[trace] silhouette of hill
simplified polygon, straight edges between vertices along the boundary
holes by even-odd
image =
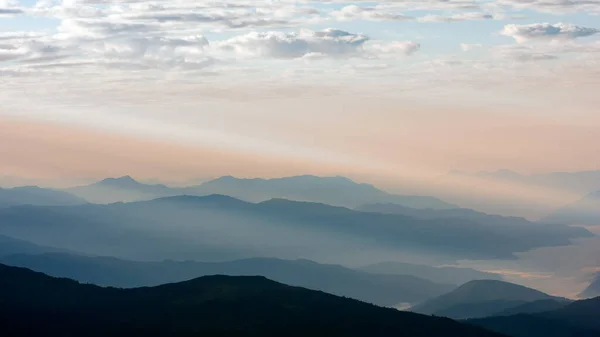
[[[577,301],[556,310],[548,311],[532,314],[524,314],[509,316],[503,316],[484,318],[465,321],[471,324],[481,326],[491,330],[511,336],[518,337],[591,337],[600,335],[600,296],[599,298]]]
[[[175,336],[378,336],[402,335],[418,337],[455,336],[491,337],[499,335],[477,327],[442,318],[432,317],[378,307],[357,301],[307,289],[288,286],[260,277],[209,276],[179,283],[169,284],[151,288],[119,289],[80,284],[72,280],[54,278],[25,269],[0,265],[0,324],[3,334],[13,336]]]
[[[65,253],[66,250],[50,247],[41,246],[22,240],[12,238],[4,235],[0,235],[0,257],[11,255],[20,254],[40,254],[56,252],[56,253],[61,252]]]
[[[600,191],[590,194],[578,201],[562,208],[544,218],[543,221],[548,222],[563,223],[581,225],[600,225]]]
[[[383,306],[392,306],[401,303],[414,303],[443,294],[453,289],[453,285],[437,284],[427,280],[407,275],[380,275],[360,272],[335,265],[326,265],[306,260],[287,260],[259,258],[213,263],[189,261],[138,262],[106,257],[91,257],[63,254],[23,255],[0,257],[0,262],[9,265],[28,268],[56,277],[66,277],[82,282],[105,286],[123,287],[127,288],[145,286],[151,286],[188,280],[197,277],[209,275],[254,276],[264,276],[275,281],[348,297]]]
[[[447,267],[437,267],[401,262],[383,262],[362,267],[358,270],[380,274],[385,274],[412,275],[437,282],[460,285],[473,280],[488,279],[502,280],[502,276],[498,274],[484,272],[469,268]]]
[[[432,197],[411,195],[395,195],[380,190],[369,184],[360,184],[344,177],[321,177],[307,175],[272,179],[241,179],[228,176],[205,182],[200,185],[181,188],[171,188],[164,185],[149,185],[140,183],[128,176],[117,178],[108,178],[94,184],[66,189],[66,191],[82,197],[94,203],[108,203],[138,201],[178,195],[204,196],[216,194],[226,195],[252,202],[259,202],[275,198],[282,198],[301,201],[319,202],[339,206],[352,207],[371,202],[393,202],[414,208],[425,208],[444,209],[458,207]]]
[[[541,225],[551,231],[568,233],[582,237],[590,237],[594,236],[591,232],[581,227],[572,227],[559,224],[562,222],[551,222],[546,223],[532,222],[520,217],[513,217],[487,214],[469,209],[460,208],[444,210],[416,209],[405,207],[401,205],[393,204],[368,204],[360,206],[357,210],[371,212],[404,215],[420,219],[462,219],[476,222],[482,225],[516,229],[531,228],[539,229]],[[537,237],[529,238],[531,241]]]
[[[474,318],[492,316],[505,310],[519,306],[528,302],[551,299],[562,301],[566,301],[566,299],[554,297],[537,290],[507,282],[492,280],[478,280],[471,281],[459,287],[451,292],[412,307],[410,310],[419,313],[430,314],[458,319]]]
[[[456,171],[449,172],[451,175],[466,176],[520,184],[542,187],[584,195],[595,191],[600,190],[600,170],[592,171],[570,172],[558,172],[528,175],[524,175],[508,170],[497,170],[499,171],[489,172],[484,171],[475,173],[468,173]]]
[[[0,207],[8,207],[18,205],[54,206],[78,205],[87,203],[87,201],[76,196],[63,191],[42,188],[35,186],[28,186],[26,187],[17,187],[6,189],[0,188]]]
[[[567,301],[560,301],[552,299],[547,299],[545,300],[541,300],[530,302],[525,303],[521,305],[507,309],[503,311],[495,313],[494,316],[508,316],[522,314],[531,314],[535,313],[546,312],[556,310],[565,307],[571,303]]]
[[[93,203],[102,203],[100,204],[119,202],[128,202],[142,200],[148,200],[160,197],[171,196],[183,194],[180,189],[170,188],[164,185],[158,184],[153,185],[140,183],[129,176],[124,176],[117,178],[108,178],[93,184],[84,186],[80,186],[64,189],[68,192],[85,199]]]
[[[590,284],[579,296],[581,298],[591,298],[600,296],[600,273],[597,273],[596,275]]]
[[[140,202],[66,207],[38,207],[24,206],[0,209],[0,234],[51,246],[64,248],[93,255],[111,255],[135,260],[186,259],[210,261],[259,256],[275,256],[289,258],[307,257],[314,259],[335,253],[341,256],[348,252],[370,248],[410,251],[460,258],[512,258],[514,253],[545,246],[569,245],[571,238],[580,236],[580,230],[569,231],[562,228],[556,231],[541,225],[519,227],[485,226],[469,220],[457,219],[417,219],[400,215],[361,212],[322,204],[275,199],[255,204],[224,196],[213,195],[204,197],[180,196]]]

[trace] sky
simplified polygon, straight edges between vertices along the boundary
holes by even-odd
[[[130,174],[138,178],[177,181],[226,175],[272,177],[297,174],[346,175],[363,179],[428,181],[452,169],[468,171],[511,169],[525,174],[598,169],[600,134],[599,94],[600,82],[600,0],[466,0],[312,1],[68,0],[0,1],[0,176],[42,181],[87,180]]]

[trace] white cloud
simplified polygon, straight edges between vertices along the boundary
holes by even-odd
[[[541,12],[559,14],[579,12],[600,14],[600,1],[594,0],[497,0],[497,4],[500,6],[507,6],[516,9],[526,9]]]
[[[369,43],[365,45],[365,50],[373,53],[378,57],[405,55],[409,56],[415,53],[419,50],[421,46],[419,43],[411,41],[396,41],[392,42],[387,42],[389,43],[379,42]]]
[[[540,40],[571,40],[582,37],[590,36],[600,32],[599,29],[582,27],[574,25],[562,23],[555,24],[543,23],[534,23],[536,24],[523,25],[511,24],[505,26],[500,34],[514,38],[519,43]]]
[[[481,44],[473,44],[461,43],[460,46],[461,50],[465,52],[473,51],[474,50],[480,49],[484,46]]]
[[[470,12],[468,13],[462,13],[451,15],[427,15],[418,19],[419,22],[452,22],[469,21],[490,20],[494,19],[494,16],[490,14],[481,12]]]
[[[333,29],[327,29],[322,31],[303,30],[298,33],[273,32],[253,32],[222,41],[215,42],[212,47],[222,51],[231,52],[241,56],[277,58],[284,59],[292,59],[304,57],[311,54],[334,57],[345,57],[357,55],[362,51],[362,45],[370,39],[364,34],[353,34],[345,31]]]
[[[21,14],[24,14],[24,10],[19,5],[18,1],[8,0],[0,0],[0,18],[4,17],[8,17]]]
[[[349,21],[354,20],[379,21],[409,21],[414,20],[414,17],[406,16],[401,13],[396,12],[384,7],[362,7],[355,5],[348,5],[337,11],[332,12],[331,15],[336,19]]]

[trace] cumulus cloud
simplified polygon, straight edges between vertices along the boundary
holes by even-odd
[[[366,50],[373,53],[379,57],[405,55],[409,56],[415,53],[419,50],[421,46],[419,43],[411,41],[395,41],[387,43],[380,42],[370,43],[365,46]]]
[[[545,23],[534,23],[536,24],[523,25],[511,24],[505,26],[500,34],[514,38],[519,43],[541,40],[572,40],[577,38],[590,36],[600,32],[599,29],[582,27],[574,25],[562,23],[553,24]]]
[[[361,52],[363,44],[370,39],[366,35],[360,34],[353,34],[345,31],[334,29],[326,29],[321,31],[303,30],[298,33],[274,32],[253,32],[223,41],[214,42],[213,47],[223,51],[234,52],[241,56],[278,58],[283,59],[291,59],[300,58],[309,55],[317,55],[335,57],[346,57],[355,55]]]
[[[342,8],[341,10],[332,12],[331,15],[335,18],[341,20],[355,20],[378,21],[407,21],[414,20],[414,17],[407,16],[384,7],[362,7],[355,5],[350,5]]]
[[[453,15],[427,15],[418,19],[419,22],[452,22],[469,21],[490,20],[495,19],[493,15],[487,13],[477,12],[470,12],[468,13],[461,13]]]
[[[17,1],[9,0],[0,0],[0,17],[8,17],[24,13],[23,9],[19,7],[19,3]]]
[[[481,44],[473,44],[461,43],[460,46],[461,50],[465,52],[473,51],[474,50],[480,49],[484,46]]]
[[[497,4],[500,6],[506,6],[515,9],[526,9],[540,12],[553,13],[555,14],[581,12],[600,14],[600,1],[592,0],[497,0]]]

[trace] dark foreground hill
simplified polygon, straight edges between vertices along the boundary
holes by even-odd
[[[288,286],[260,277],[235,277],[219,276],[205,277],[189,281],[150,288],[139,288],[126,290],[79,284],[75,281],[54,278],[25,269],[0,265],[0,325],[4,336],[179,336],[292,336],[392,336],[435,337],[439,336],[484,337],[501,336],[481,328],[459,323],[449,319],[426,316],[377,307],[357,301],[306,289]]]
[[[256,258],[224,262],[171,261],[151,262],[128,261],[110,257],[92,257],[68,254],[50,253],[51,254],[31,255],[21,254],[12,256],[0,257],[0,262],[8,265],[27,268],[57,277],[66,277],[82,282],[105,286],[129,288],[144,286],[152,286],[188,280],[201,276],[214,275],[245,276],[263,276],[282,283],[326,292],[384,306],[393,306],[403,303],[414,303],[435,297],[454,289],[454,285],[439,284],[420,278],[408,275],[384,275],[362,272],[335,265],[326,265],[307,260],[286,260],[267,258]]]
[[[600,297],[593,299],[578,301],[572,303],[559,309],[550,311],[533,314],[523,314],[510,316],[492,317],[479,319],[469,320],[467,322],[515,337],[596,337],[600,336]]]

